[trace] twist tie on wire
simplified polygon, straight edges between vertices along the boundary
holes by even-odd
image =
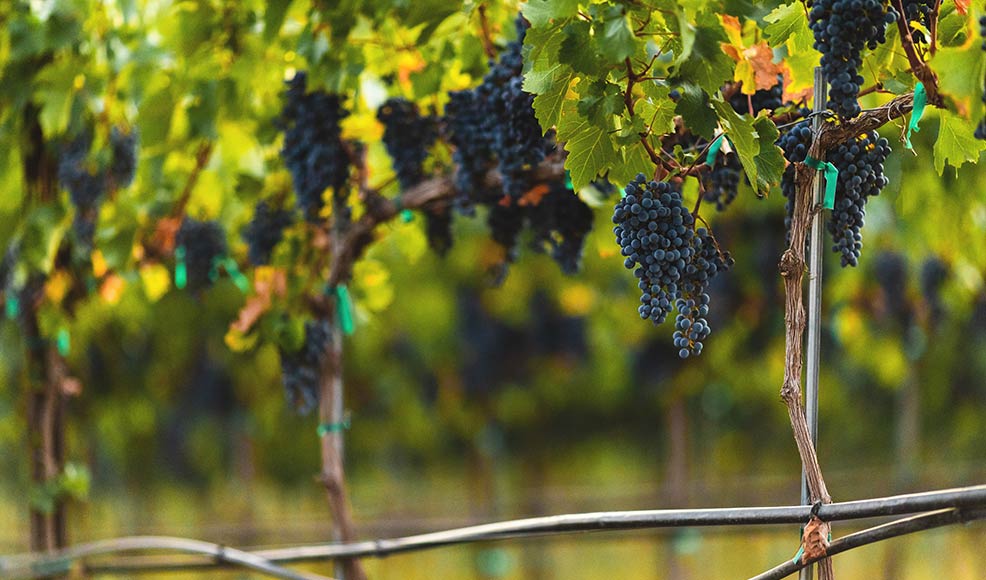
[[[818,171],[823,171],[825,179],[825,193],[823,203],[824,208],[830,210],[834,209],[834,204],[837,181],[839,173],[838,169],[830,162],[821,161],[810,156],[807,156],[804,162],[807,166]]]
[[[804,553],[804,545],[802,544],[799,548],[796,554],[792,560],[793,565],[794,564],[798,564],[800,561]]]
[[[571,178],[570,171],[566,169],[565,172],[565,187],[570,190],[574,190],[573,183]]]
[[[175,250],[175,286],[179,289],[184,289],[187,285],[187,266],[185,261],[186,251],[184,246],[178,246]]]
[[[340,327],[346,336],[354,334],[354,320],[352,312],[352,301],[346,284],[339,284],[331,291],[334,293],[336,300],[337,316]]]
[[[823,504],[822,500],[818,500],[812,505],[809,516],[809,523],[812,518],[816,518]],[[799,548],[792,561],[793,564],[799,564],[805,552],[805,547],[802,539],[802,543]],[[827,541],[830,542],[832,538],[830,530],[827,536]],[[801,526],[801,534],[803,537],[805,526]]]
[[[56,337],[56,344],[59,354],[64,357],[70,353],[71,347],[71,339],[69,329],[63,327],[58,330]]]
[[[924,113],[927,102],[927,94],[923,83],[919,81],[916,85],[913,96],[913,106],[909,124],[905,136],[905,145],[908,150],[913,150],[911,139],[912,132],[919,132],[919,122]]]
[[[8,292],[5,301],[5,314],[8,319],[15,319],[19,312],[19,298],[11,292]]]
[[[349,412],[347,411],[341,421],[329,423],[322,423],[317,426],[316,432],[320,438],[324,437],[329,434],[338,433],[347,430],[351,427],[351,417]]]
[[[722,147],[725,137],[725,133],[721,133],[710,145],[706,155],[705,163],[710,167],[714,165],[717,157]]]

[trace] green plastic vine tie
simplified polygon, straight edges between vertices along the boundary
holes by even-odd
[[[346,335],[352,335],[354,331],[354,321],[352,313],[352,303],[346,284],[338,284],[335,288],[337,310],[340,327]]]
[[[919,81],[916,85],[913,96],[913,107],[910,120],[907,131],[905,135],[905,145],[908,150],[913,150],[911,139],[912,132],[919,132],[919,122],[923,115],[927,102],[927,94],[923,83]]]
[[[60,355],[64,357],[70,353],[71,345],[71,339],[70,334],[67,328],[62,327],[57,331],[56,343],[57,349]]]
[[[19,312],[19,300],[17,296],[10,292],[8,292],[5,302],[5,314],[8,319],[15,319]]]
[[[823,170],[826,184],[823,204],[824,208],[830,210],[834,209],[834,205],[835,195],[839,171],[832,163],[821,161],[810,156],[807,156],[804,162],[808,167],[822,172]]]
[[[403,208],[403,201],[401,197],[396,197],[393,202],[396,208],[399,213],[401,221],[404,223],[408,223],[412,221],[414,217],[413,212],[409,209]]]
[[[570,171],[566,169],[565,172],[565,187],[570,190],[574,190],[573,183],[571,178]]]
[[[705,163],[710,167],[714,165],[719,152],[720,152],[725,134],[721,133],[710,145],[706,155]]]
[[[329,434],[338,433],[349,429],[351,425],[351,420],[347,413],[342,421],[333,423],[322,423],[317,426],[316,431],[319,438],[324,437]]]
[[[250,289],[250,284],[248,279],[239,269],[234,259],[228,257],[224,260],[223,264],[226,270],[238,288],[245,294],[249,293]]]
[[[802,544],[794,557],[792,561],[793,564],[798,564],[800,561],[804,553],[804,545]]]
[[[185,260],[186,251],[184,246],[178,246],[175,250],[175,257],[176,261],[175,266],[175,286],[179,289],[184,289],[187,285],[187,267]]]

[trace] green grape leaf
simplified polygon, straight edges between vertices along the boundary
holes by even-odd
[[[939,110],[940,125],[938,137],[933,148],[935,168],[939,175],[943,174],[946,163],[958,169],[966,162],[977,163],[981,153],[986,149],[986,141],[974,138],[974,125],[951,111],[945,110]]]
[[[534,28],[541,27],[553,21],[574,15],[578,8],[578,0],[530,0],[522,5],[521,12]]]
[[[703,14],[700,18],[696,31],[694,44],[688,57],[681,64],[675,78],[682,82],[692,82],[700,87],[710,94],[714,94],[727,81],[732,79],[736,63],[721,50],[720,43],[728,40],[721,26],[714,15]]]
[[[760,144],[753,119],[738,114],[731,105],[718,97],[713,98],[711,103],[717,114],[719,122],[730,141],[742,164],[749,181],[754,184],[759,184],[757,166],[755,158],[760,151]]]
[[[558,128],[558,138],[565,143],[565,149],[569,152],[564,165],[570,172],[574,190],[579,190],[603,172],[620,161],[620,153],[613,141],[611,124],[599,126],[582,117],[573,109],[576,105],[567,103]]]
[[[581,97],[577,103],[577,110],[580,116],[586,118],[593,124],[602,126],[610,123],[613,116],[621,113],[625,107],[621,88],[616,84],[602,80],[591,83],[580,82],[576,89]]]
[[[268,0],[264,18],[264,24],[263,37],[266,42],[269,42],[277,36],[284,22],[287,12],[293,0]]]
[[[559,65],[552,71],[549,83],[537,86],[543,90],[538,91],[533,103],[535,114],[539,121],[543,131],[557,124],[559,120],[563,104],[571,86],[572,81],[575,77],[575,73],[567,66]]]
[[[595,36],[591,32],[591,24],[582,20],[567,24],[563,29],[564,38],[561,44],[558,59],[560,63],[569,65],[576,72],[592,77],[598,76],[605,66],[598,49],[598,43]]]
[[[952,99],[959,114],[967,118],[980,118],[983,114],[983,105],[982,100],[984,71],[986,71],[986,53],[980,49],[980,42],[976,36],[970,34],[970,38],[964,45],[957,47],[942,47],[931,61],[931,65],[938,75],[940,92]]]
[[[754,122],[754,128],[758,136],[759,144],[759,151],[754,158],[757,171],[757,182],[750,181],[756,184],[755,191],[761,195],[766,195],[774,184],[779,183],[785,167],[785,161],[780,149],[775,143],[779,134],[778,130],[774,122],[765,116],[760,116]]]
[[[633,55],[636,49],[636,40],[630,28],[627,16],[622,6],[613,6],[607,10],[602,27],[602,37],[599,46],[604,57],[611,63],[618,63]]]
[[[648,176],[652,176],[654,172],[655,167],[644,147],[639,141],[635,143],[624,147],[622,151],[623,163],[616,164],[609,172],[609,178],[612,183],[622,186],[635,178],[638,173],[642,173]]]
[[[708,97],[699,87],[689,84],[684,84],[679,89],[681,96],[675,108],[675,112],[682,117],[684,123],[693,133],[710,140],[713,135],[718,121],[714,112],[710,107]]]
[[[636,101],[635,107],[636,113],[644,122],[651,134],[660,136],[675,131],[674,118],[676,114],[676,103],[669,97],[670,87],[651,81],[645,81],[640,84],[647,98]]]
[[[769,47],[776,47],[786,42],[789,38],[796,37],[812,36],[805,8],[801,2],[794,1],[789,4],[780,5],[763,18],[768,23],[763,30],[768,39]]]

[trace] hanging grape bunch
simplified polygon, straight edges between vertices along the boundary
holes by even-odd
[[[342,100],[340,96],[320,90],[307,92],[307,73],[299,72],[287,83],[288,87],[283,96],[283,107],[280,123],[285,135],[281,155],[291,174],[299,208],[309,222],[318,222],[324,203],[323,194],[328,189],[332,188],[336,209],[344,208],[350,169],[350,158],[342,138],[340,122],[350,114],[342,106]]]
[[[700,354],[710,330],[706,317],[709,307],[709,298],[706,292],[709,282],[721,271],[727,270],[732,264],[732,258],[720,252],[709,232],[705,228],[694,229],[695,221],[691,212],[683,205],[680,190],[669,182],[647,181],[642,174],[626,186],[625,195],[616,205],[613,218],[615,236],[625,260],[625,267],[634,271],[641,294],[640,316],[657,324],[664,323],[673,306],[678,309],[674,341],[681,357]]]
[[[424,178],[424,164],[430,148],[438,136],[437,120],[433,117],[420,115],[417,105],[402,98],[390,98],[377,110],[377,118],[384,126],[383,142],[390,157],[402,191],[419,184]],[[439,207],[426,208],[426,233],[429,245],[436,253],[443,255],[452,247],[451,218],[451,207],[447,204],[443,204]]]
[[[979,21],[979,32],[980,36],[983,40],[981,47],[982,51],[986,51],[986,16],[982,16]],[[977,126],[974,134],[977,139],[986,140],[986,118],[985,118],[979,122]],[[983,102],[986,103],[986,89],[984,89],[984,93],[982,97]]]
[[[294,220],[294,214],[288,210],[274,207],[269,200],[261,200],[255,205],[253,217],[243,232],[243,236],[248,246],[248,259],[254,266],[269,264],[274,247],[283,239],[284,231]]]
[[[180,287],[184,286],[193,292],[198,292],[210,286],[218,274],[218,262],[227,254],[227,247],[225,233],[221,225],[215,221],[200,221],[186,216],[182,222],[176,237],[176,285]]]
[[[101,165],[92,153],[93,131],[89,127],[62,147],[58,158],[58,177],[60,184],[68,190],[70,200],[77,210],[73,220],[73,230],[80,246],[89,252],[93,247],[99,208],[109,191],[128,187],[132,183],[136,173],[139,138],[136,130],[126,131],[113,126],[109,135],[109,163]]]
[[[298,414],[308,414],[317,406],[318,401],[320,369],[332,340],[331,328],[327,320],[306,321],[304,342],[299,350],[294,352],[285,352],[282,348],[280,353],[282,372],[282,381],[288,401]]]
[[[827,225],[833,240],[833,251],[840,254],[842,267],[857,266],[862,248],[862,229],[865,219],[865,206],[869,198],[877,195],[890,182],[884,174],[884,163],[891,151],[888,140],[880,137],[877,133],[873,132],[861,136],[852,142],[840,144],[829,152],[828,159],[839,171],[834,208]]]
[[[851,119],[859,114],[858,94],[864,79],[858,72],[862,62],[862,52],[865,47],[872,50],[885,41],[886,26],[895,21],[896,13],[889,9],[879,0],[813,0],[809,14],[810,25],[814,35],[814,46],[822,55],[820,63],[830,88],[828,106],[844,119]]]

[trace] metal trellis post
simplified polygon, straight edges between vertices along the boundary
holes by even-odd
[[[819,380],[822,284],[823,262],[822,258],[823,242],[823,213],[820,207],[823,202],[824,190],[824,173],[819,171],[813,185],[812,206],[812,218],[809,242],[808,272],[809,280],[807,313],[808,321],[807,337],[805,405],[807,422],[813,445],[817,445],[818,400]],[[827,87],[822,67],[816,67],[814,78],[814,99],[812,127],[813,134],[817,135],[821,128],[823,120],[821,113],[825,111],[827,98]],[[806,504],[810,503],[810,496],[804,470],[802,466],[802,480],[801,503]],[[801,570],[800,576],[801,580],[811,580],[813,576],[813,565]]]

